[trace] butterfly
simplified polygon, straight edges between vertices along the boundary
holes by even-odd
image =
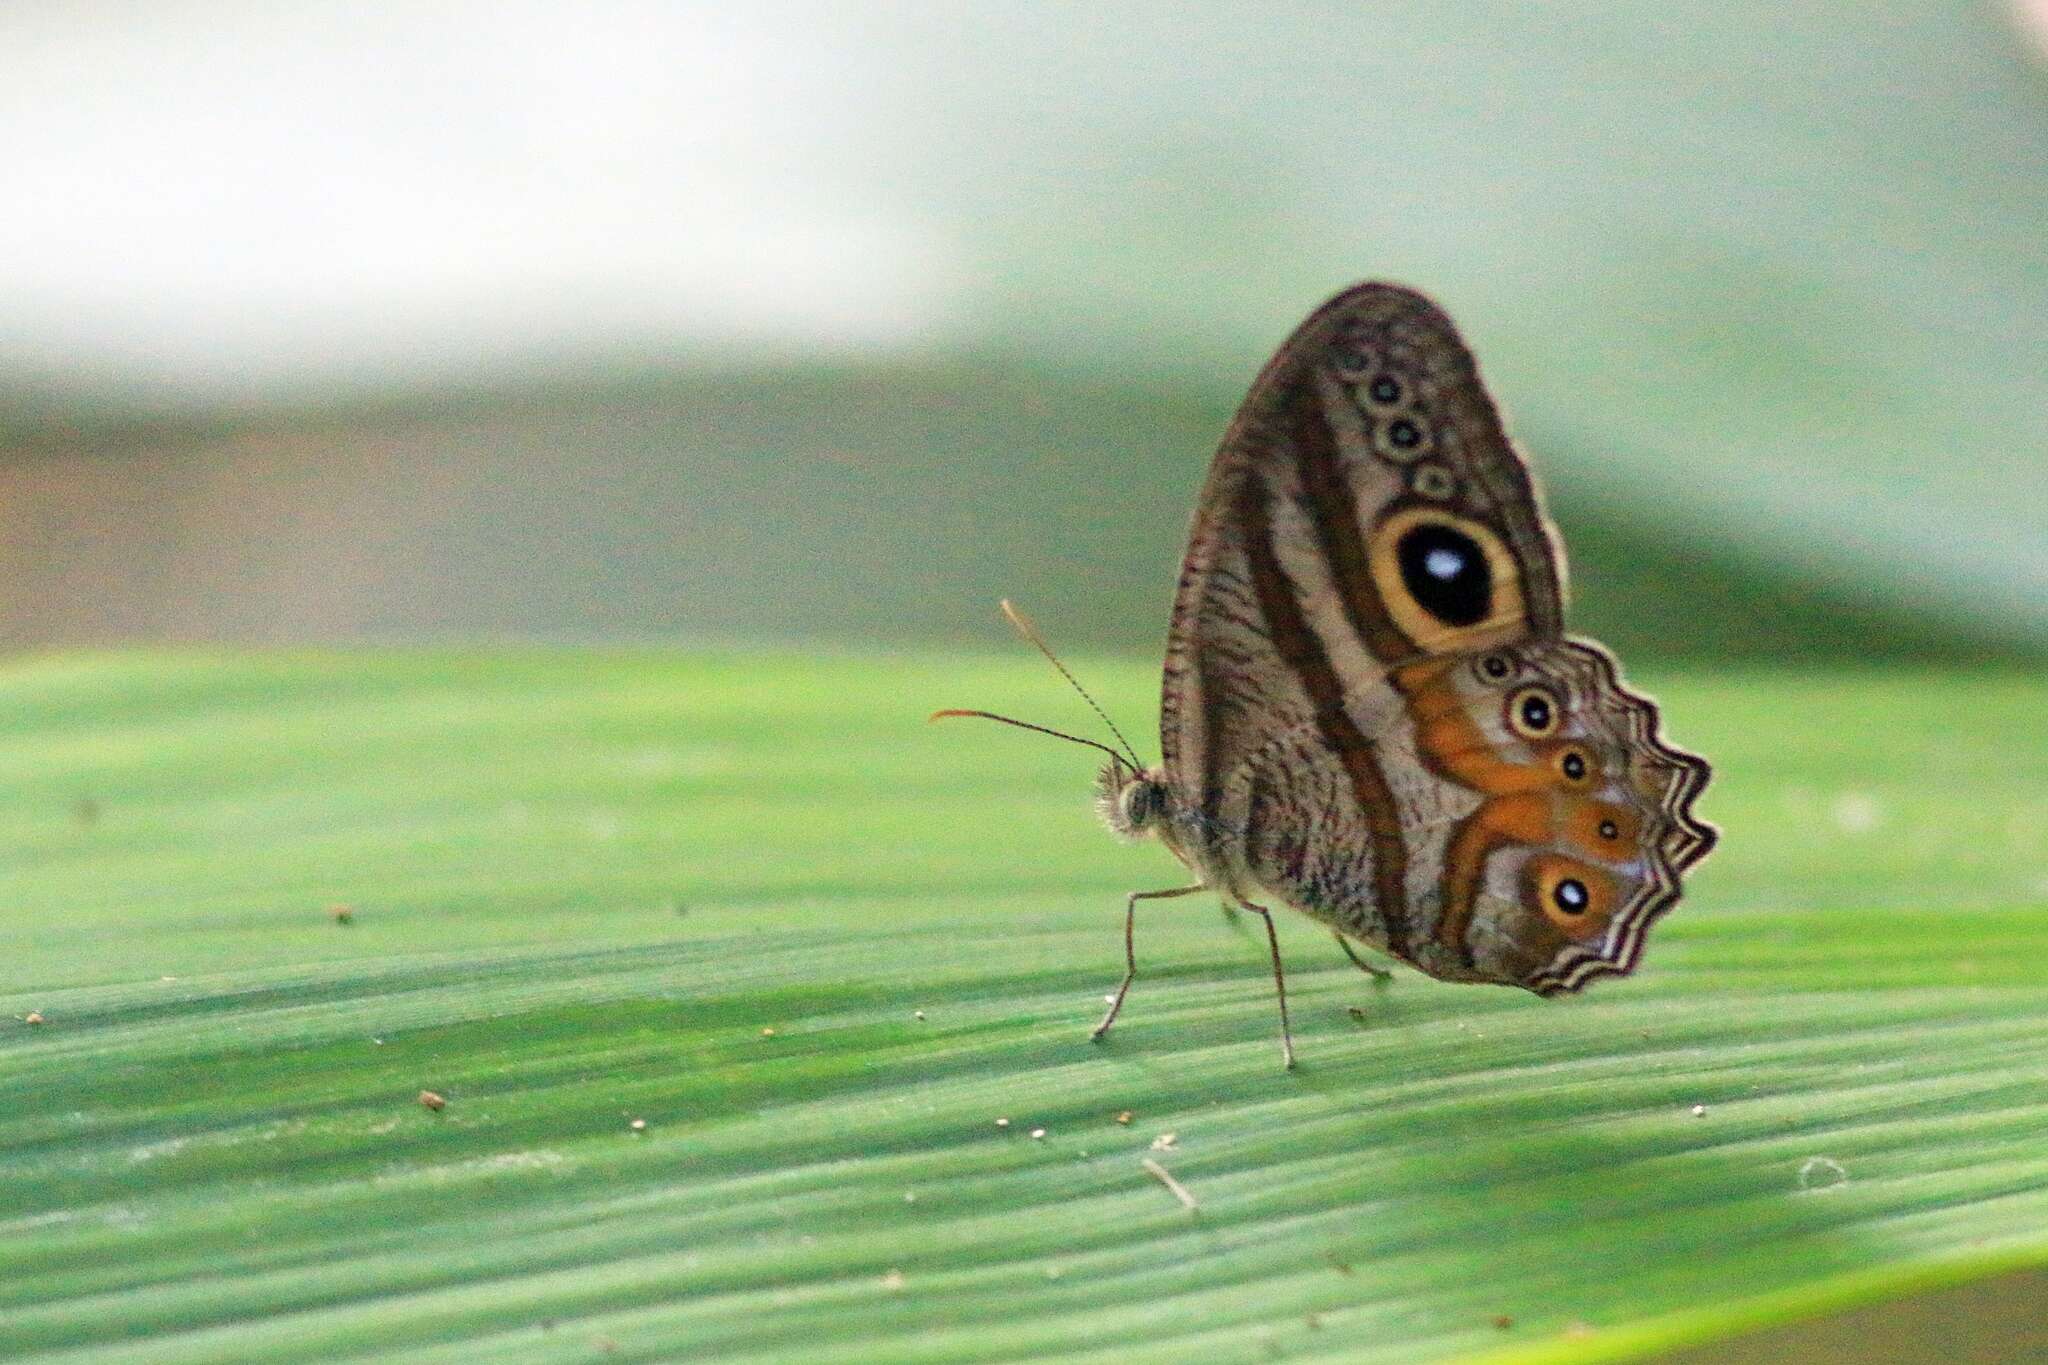
[[[1553,997],[1636,967],[1648,928],[1679,899],[1682,875],[1712,849],[1718,832],[1692,813],[1710,765],[1664,741],[1655,703],[1624,685],[1605,647],[1564,634],[1565,566],[1560,539],[1452,321],[1424,295],[1390,283],[1362,283],[1314,311],[1267,363],[1220,444],[1198,502],[1171,612],[1163,673],[1160,764],[1145,766],[1110,722],[1124,750],[986,712],[967,712],[1094,745],[1111,756],[1096,780],[1099,809],[1117,835],[1158,839],[1192,874],[1192,883],[1126,898],[1125,975],[1093,1037],[1108,1033],[1136,976],[1136,904],[1208,891],[1264,921],[1279,1001],[1284,1064],[1294,1065],[1283,968],[1269,903],[1285,904],[1330,928],[1361,967],[1354,940],[1442,980],[1510,985]],[[1025,621],[1010,614],[1031,641],[1053,657]]]

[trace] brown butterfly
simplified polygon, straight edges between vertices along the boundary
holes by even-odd
[[[1112,749],[1096,785],[1105,820],[1124,837],[1156,837],[1193,872],[1194,884],[1127,897],[1125,977],[1093,1037],[1110,1029],[1135,974],[1135,903],[1211,890],[1265,922],[1280,1004],[1284,1059],[1293,1064],[1283,972],[1267,900],[1286,903],[1331,928],[1443,980],[1502,983],[1553,996],[1635,968],[1648,927],[1679,898],[1681,875],[1712,848],[1717,832],[1691,812],[1711,773],[1706,762],[1663,742],[1654,703],[1623,686],[1609,651],[1564,635],[1564,555],[1530,478],[1449,318],[1424,296],[1393,284],[1367,283],[1340,294],[1308,318],[1266,366],[1224,438],[1199,499],[1172,613],[1164,669],[1160,766]]]

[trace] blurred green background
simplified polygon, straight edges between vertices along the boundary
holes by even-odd
[[[1579,627],[1638,657],[2041,656],[2048,644],[2048,82],[2026,8],[1955,2],[1853,6],[1742,4],[1682,15],[1667,5],[980,6],[957,15],[918,5],[419,10],[173,6],[119,15],[56,5],[0,16],[0,126],[8,130],[10,211],[0,218],[0,409],[8,634],[13,640],[406,638],[992,640],[995,597],[1027,602],[1061,641],[1156,646],[1192,494],[1227,416],[1271,348],[1321,298],[1359,277],[1392,277],[1433,291],[1460,322],[1550,490],[1574,558]]]

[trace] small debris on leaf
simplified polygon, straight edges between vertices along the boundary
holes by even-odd
[[[1132,1111],[1127,1110],[1119,1112],[1115,1117],[1115,1120],[1118,1124],[1127,1126],[1132,1123],[1134,1116]]]
[[[631,1130],[637,1133],[646,1131],[648,1125],[644,1118],[637,1118],[632,1120],[630,1126]]]
[[[926,1019],[926,1013],[922,1010],[915,1010],[913,1016],[916,1021],[923,1021]]]
[[[1511,1329],[1514,1321],[1511,1316],[1504,1314],[1496,1316],[1493,1320],[1493,1326],[1497,1329],[1505,1331]]]
[[[1033,1139],[1043,1141],[1046,1136],[1046,1130],[1043,1127],[1031,1129],[1030,1135]]]
[[[1691,1115],[1696,1118],[1700,1118],[1705,1117],[1707,1113],[1707,1107],[1703,1104],[1694,1104],[1691,1109]]]
[[[1161,1165],[1150,1157],[1141,1158],[1141,1166],[1167,1189],[1189,1212],[1198,1211],[1198,1204],[1194,1196],[1182,1185]]]
[[[328,913],[334,922],[340,926],[348,926],[353,924],[354,920],[352,907],[345,904],[337,904],[329,907]]]
[[[1006,1117],[999,1117],[995,1122],[995,1126],[1000,1129],[1007,1129],[1010,1125],[1010,1120]]]
[[[760,1036],[764,1038],[770,1038],[776,1036],[776,1030],[771,1026],[761,1028]]]
[[[29,1025],[34,1026],[42,1025],[46,1023],[44,1016],[40,1012],[32,1011],[24,1016],[24,1022]]]
[[[1177,1145],[1177,1133],[1168,1132],[1158,1135],[1151,1144],[1151,1149],[1155,1151],[1166,1151],[1174,1149]]]
[[[100,804],[92,797],[82,797],[75,802],[72,809],[73,820],[82,828],[91,829],[98,823],[101,812]]]
[[[905,1277],[900,1269],[891,1268],[883,1277],[881,1282],[884,1289],[890,1292],[901,1292],[905,1286]]]
[[[430,1090],[424,1090],[419,1094],[417,1102],[422,1106],[434,1112],[439,1112],[445,1109],[447,1102],[444,1096]]]
[[[1800,1189],[1804,1192],[1815,1192],[1824,1191],[1846,1183],[1849,1177],[1845,1167],[1831,1158],[1816,1156],[1807,1159],[1801,1166],[1798,1175]]]

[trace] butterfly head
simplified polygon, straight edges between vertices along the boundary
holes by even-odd
[[[1693,814],[1692,805],[1709,778],[1708,764],[1663,740],[1654,703],[1623,685],[1607,652],[1585,642],[1559,641],[1480,653],[1447,671],[1442,681],[1456,691],[1461,726],[1437,728],[1438,762],[1481,795],[1480,805],[1448,839],[1445,849],[1446,931],[1471,975],[1550,995],[1577,991],[1601,974],[1627,974],[1639,960],[1647,930],[1679,898],[1682,875],[1710,851],[1716,831]],[[1461,747],[1448,737],[1461,730],[1467,742]]]
[[[1095,796],[1098,813],[1113,832],[1126,839],[1137,840],[1150,837],[1164,828],[1168,811],[1168,791],[1158,769],[1139,770],[1119,759],[1114,759],[1098,772],[1095,785]]]

